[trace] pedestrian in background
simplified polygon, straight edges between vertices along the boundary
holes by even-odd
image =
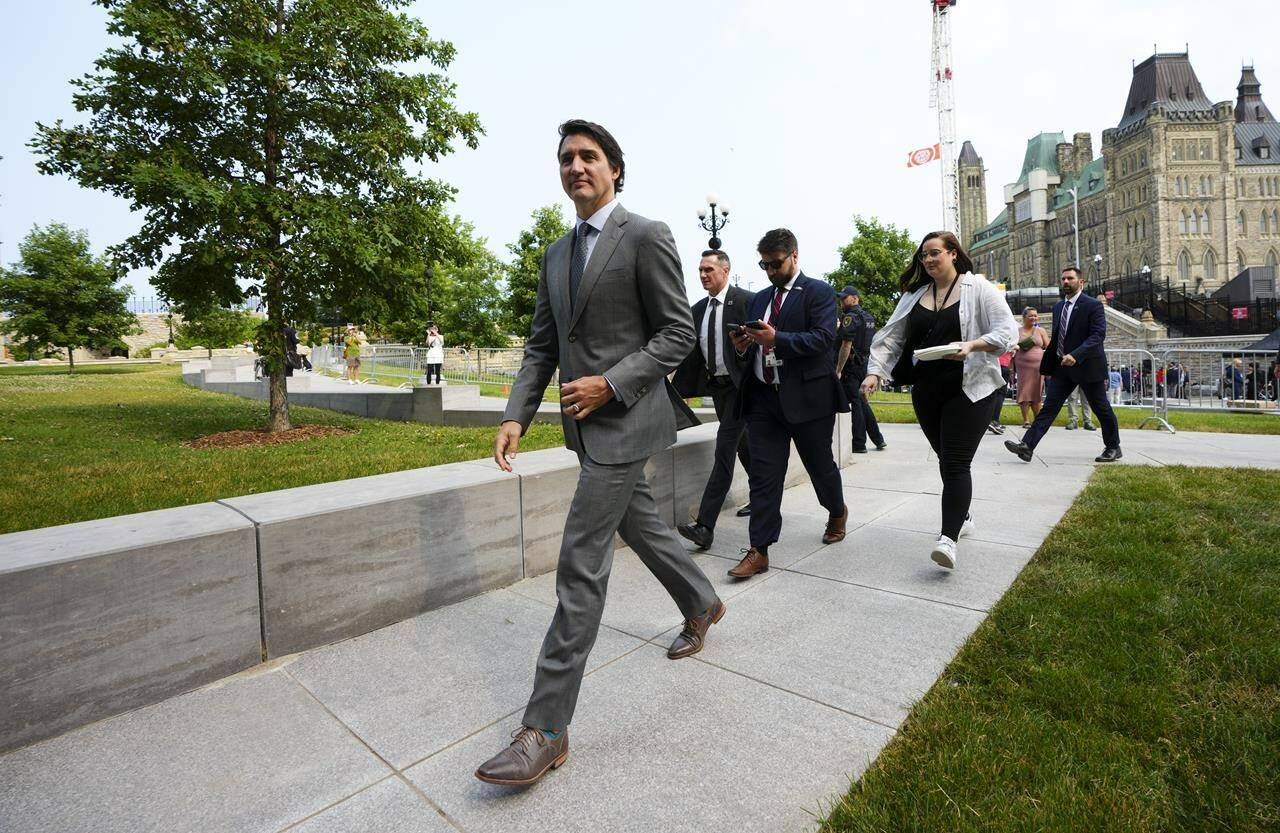
[[[1120,371],[1113,367],[1110,367],[1108,375],[1108,388],[1110,400],[1113,405],[1121,405],[1122,379]]]
[[[837,295],[841,306],[837,326],[837,347],[836,370],[851,406],[852,439],[851,448],[854,453],[867,453],[866,443],[869,435],[877,450],[884,450],[887,446],[870,403],[859,394],[858,389],[866,375],[871,341],[875,335],[877,323],[873,315],[860,304],[860,292],[853,285],[846,285]]]
[[[1009,392],[1009,384],[1011,380],[1011,365],[1014,352],[1010,350],[1000,355],[999,359],[1000,371],[1005,385],[998,391],[999,395],[996,399],[991,420],[988,429],[992,434],[999,435],[1006,433],[1002,421],[1002,411]]]
[[[1017,334],[1016,352],[1013,361],[1017,382],[1017,402],[1022,412],[1023,428],[1029,428],[1032,421],[1041,411],[1043,395],[1042,377],[1039,369],[1049,338],[1039,323],[1037,309],[1029,306],[1023,310],[1022,323]]]
[[[361,343],[354,325],[348,327],[344,345],[343,355],[346,362],[346,374],[345,379],[352,384],[358,383],[361,351]]]
[[[997,356],[1012,349],[1019,330],[1002,293],[981,275],[973,274],[973,264],[952,232],[943,231],[927,234],[900,278],[901,298],[892,316],[873,340],[868,374],[862,385],[862,393],[869,396],[886,376],[912,381],[911,397],[918,423],[938,457],[942,484],[942,526],[929,557],[940,566],[955,568],[959,538],[974,528],[969,513],[972,496],[971,464],[1004,383]],[[955,351],[936,361],[915,361],[912,351],[954,345]]]
[[[427,369],[426,378],[427,384],[442,384],[441,374],[444,357],[444,340],[434,322],[429,322],[426,343],[426,363]],[[431,380],[434,373],[434,382]]]

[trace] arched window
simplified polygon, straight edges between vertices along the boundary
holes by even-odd
[[[1238,249],[1237,252],[1237,272],[1243,271],[1246,267],[1246,260],[1242,251]]]
[[[1127,275],[1131,275],[1133,272],[1132,266],[1130,260],[1126,259],[1124,263],[1123,273],[1121,274]]]
[[[1275,233],[1280,233],[1280,210],[1272,210],[1272,228]]]
[[[1208,187],[1207,194],[1211,196],[1214,194],[1214,178],[1211,174],[1207,179],[1207,185]]]
[[[1146,221],[1144,216],[1141,221],[1141,238],[1146,240],[1147,234]]]
[[[1206,282],[1215,281],[1217,277],[1216,255],[1212,249],[1208,249],[1205,253],[1203,260],[1203,277]]]
[[[1199,179],[1199,194],[1203,196],[1208,193],[1207,188],[1206,179],[1203,175]]]
[[[1184,249],[1179,255],[1177,259],[1177,271],[1179,278],[1182,282],[1189,282],[1191,278],[1190,267],[1190,257]]]
[[[1238,214],[1236,220],[1236,232],[1238,236],[1245,237],[1247,236],[1247,219],[1244,211],[1242,209]]]
[[[1260,234],[1267,237],[1270,233],[1270,218],[1268,213],[1264,210],[1261,214],[1260,219]]]
[[[1200,232],[1207,235],[1212,233],[1210,218],[1210,214],[1207,208],[1206,208],[1202,215],[1202,223]]]
[[[1184,209],[1181,213],[1179,218],[1178,229],[1179,234],[1184,235],[1188,234],[1188,214]]]
[[[1266,259],[1265,265],[1275,270],[1280,263],[1280,259],[1278,259],[1275,250],[1270,250]]]

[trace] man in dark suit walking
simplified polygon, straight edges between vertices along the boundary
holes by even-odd
[[[703,251],[698,274],[707,297],[700,300],[691,310],[698,337],[697,347],[687,356],[673,378],[673,385],[683,398],[711,396],[719,420],[713,464],[696,517],[692,522],[678,525],[676,531],[703,550],[713,544],[715,526],[733,477],[735,451],[745,471],[750,473],[750,458],[745,435],[745,421],[733,410],[745,370],[745,359],[737,353],[729,339],[727,326],[744,324],[752,292],[729,285],[730,258],[720,250]]]
[[[1107,327],[1104,307],[1101,302],[1083,293],[1085,278],[1075,265],[1062,269],[1061,279],[1065,297],[1054,306],[1052,335],[1041,362],[1040,373],[1049,379],[1045,401],[1039,414],[1020,442],[1006,441],[1005,447],[1028,463],[1032,459],[1035,448],[1049,429],[1064,403],[1078,386],[1101,424],[1104,447],[1102,454],[1095,458],[1096,462],[1112,462],[1122,458],[1117,420],[1106,396],[1108,369],[1104,345]]]
[[[598,124],[574,119],[561,125],[557,155],[563,190],[575,202],[575,230],[549,245],[544,256],[530,335],[495,444],[494,461],[507,471],[558,367],[565,444],[577,453],[582,469],[565,523],[557,570],[557,607],[537,661],[533,691],[513,743],[478,768],[476,777],[492,784],[527,786],[564,762],[568,753],[568,733],[586,664],[600,626],[617,532],[662,584],[682,614],[685,626],[667,651],[671,660],[689,656],[702,649],[707,631],[726,611],[709,581],[661,516],[643,473],[647,459],[676,441],[678,399],[665,380],[696,344],[675,243],[668,226],[630,213],[616,201],[626,173],[622,152],[612,134]]]
[[[833,345],[836,337],[835,294],[830,284],[803,276],[798,266],[798,242],[788,229],[776,229],[765,234],[757,246],[762,266],[772,285],[756,294],[749,305],[748,326],[733,333],[734,346],[744,357],[747,369],[739,394],[738,409],[746,418],[751,461],[750,480],[750,549],[728,575],[743,579],[768,570],[768,548],[780,538],[782,520],[780,507],[791,444],[795,444],[819,500],[830,516],[822,539],[827,545],[844,539],[848,512],[844,501],[840,473],[831,450],[836,412],[847,412],[851,407],[835,373]]]

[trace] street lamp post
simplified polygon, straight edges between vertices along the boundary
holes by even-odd
[[[718,235],[721,229],[727,224],[729,211],[728,207],[719,203],[718,197],[714,193],[708,195],[706,199],[711,209],[700,208],[697,212],[701,227],[712,235],[708,242],[709,248],[719,250],[723,244]]]

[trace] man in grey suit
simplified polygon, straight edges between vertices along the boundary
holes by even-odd
[[[672,660],[692,655],[702,649],[708,628],[724,614],[725,607],[672,530],[661,519],[643,471],[648,457],[674,444],[677,426],[675,396],[665,380],[696,344],[675,245],[668,226],[627,212],[616,200],[626,172],[620,146],[603,126],[573,119],[561,125],[558,155],[562,187],[576,206],[575,230],[550,245],[544,255],[531,331],[495,444],[494,460],[507,472],[556,368],[560,369],[562,418],[566,445],[578,454],[582,469],[565,525],[557,570],[557,607],[537,663],[533,692],[512,744],[479,767],[475,777],[490,783],[525,786],[562,764],[568,755],[568,725],[572,717],[587,659],[598,633],[612,561],[615,531],[631,547],[673,598],[686,623],[667,653]]]

